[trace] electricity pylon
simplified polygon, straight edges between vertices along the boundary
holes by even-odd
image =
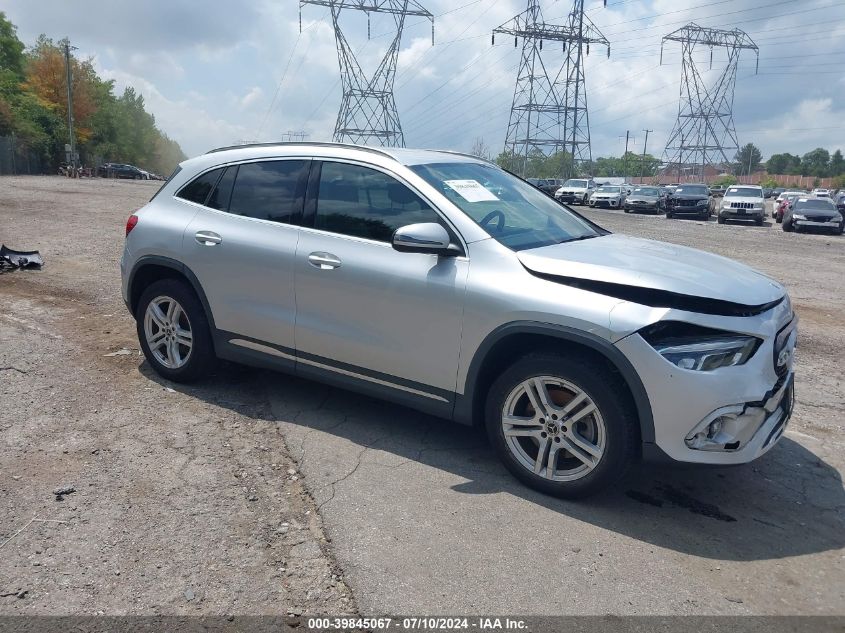
[[[514,47],[518,46],[519,38],[523,38],[522,52],[504,148],[505,152],[513,156],[516,163],[515,167],[524,177],[529,156],[539,151],[545,156],[564,151],[569,153],[571,160],[561,161],[561,176],[568,176],[582,169],[591,169],[592,162],[584,65],[584,57],[589,54],[590,44],[606,46],[608,58],[610,54],[610,43],[584,13],[584,0],[576,0],[565,25],[556,25],[544,23],[538,0],[529,0],[527,9],[493,31],[493,44],[497,33],[514,36]],[[544,42],[561,42],[563,61],[557,72],[549,69],[541,54]]]
[[[335,36],[342,84],[343,96],[333,136],[333,141],[360,144],[374,143],[383,146],[404,146],[404,137],[393,92],[399,49],[406,16],[418,16],[430,19],[432,26],[432,45],[434,38],[434,16],[414,0],[300,0],[300,31],[301,27],[301,10],[304,5],[324,6],[330,8]],[[363,11],[368,15],[368,38],[370,37],[370,13],[387,13],[393,15],[397,31],[391,43],[373,76],[368,79],[363,71],[339,24],[340,13],[344,9]]]
[[[733,107],[737,68],[741,51],[746,49],[755,51],[759,66],[759,48],[743,30],[735,29],[729,31],[701,27],[693,22],[662,38],[660,60],[662,65],[663,46],[668,40],[682,43],[682,68],[678,117],[670,135],[663,156],[664,170],[695,175],[704,181],[706,166],[722,166],[730,163],[739,146],[733,118]],[[694,56],[697,46],[709,47],[710,55],[709,68],[713,69],[713,51],[716,46],[727,50],[727,64],[716,80],[708,87],[703,79]]]

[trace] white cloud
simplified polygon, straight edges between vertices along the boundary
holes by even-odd
[[[260,100],[262,99],[264,94],[262,89],[256,85],[246,94],[240,99],[240,105],[242,109],[246,109],[256,104]]]

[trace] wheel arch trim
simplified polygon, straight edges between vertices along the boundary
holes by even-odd
[[[168,257],[156,255],[147,255],[139,258],[134,264],[129,275],[127,290],[128,299],[127,306],[133,316],[136,308],[132,301],[134,293],[134,286],[138,273],[144,268],[150,266],[159,266],[171,269],[181,274],[189,283],[199,299],[212,331],[216,331],[213,315],[205,293],[197,277],[190,268],[177,260]]]
[[[500,326],[487,335],[478,348],[469,364],[463,394],[456,394],[456,400],[453,416],[455,420],[468,424],[472,423],[476,398],[480,395],[476,391],[482,369],[489,355],[501,341],[511,336],[527,334],[544,336],[581,345],[590,349],[604,357],[620,374],[632,395],[636,409],[640,428],[641,439],[643,443],[653,443],[655,439],[654,423],[652,409],[648,395],[642,381],[633,366],[621,351],[609,342],[596,335],[566,326],[532,321],[515,321]]]

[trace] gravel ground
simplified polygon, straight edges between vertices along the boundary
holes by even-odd
[[[244,613],[275,614],[322,612],[604,614],[844,614],[845,597],[845,496],[842,484],[845,395],[840,370],[845,338],[845,238],[834,236],[784,234],[778,225],[755,228],[590,210],[585,213],[611,230],[702,248],[744,261],[786,283],[800,318],[796,412],[785,438],[767,455],[750,466],[727,469],[640,469],[617,490],[580,504],[538,496],[512,480],[475,432],[395,406],[279,374],[225,365],[211,381],[186,388],[159,380],[139,358],[133,323],[120,301],[118,264],[125,218],[152,195],[158,183],[24,177],[0,179],[0,240],[13,248],[42,250],[45,269],[0,275],[0,614]],[[67,484],[77,490],[58,502],[52,491]]]
[[[176,390],[151,373],[140,357],[133,324],[120,298],[118,263],[126,217],[154,194],[159,183],[24,177],[0,179],[0,240],[15,249],[39,248],[47,262],[43,270],[7,273],[0,276],[0,555],[0,614],[248,614],[354,613],[351,593],[330,557],[320,518],[271,415],[262,388],[251,372],[234,366],[200,387]],[[68,485],[76,490],[59,501],[52,491]]]

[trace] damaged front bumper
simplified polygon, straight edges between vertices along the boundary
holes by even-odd
[[[793,315],[788,300],[763,313],[752,316],[728,317],[669,310],[663,318],[667,320],[691,321],[703,327],[755,336],[761,339],[761,345],[746,363],[707,371],[696,371],[679,368],[662,357],[637,332],[616,342],[616,346],[630,361],[643,382],[652,410],[654,429],[654,443],[661,453],[675,461],[719,465],[747,463],[763,455],[782,437],[792,412],[794,397],[793,357],[797,338],[797,318]]]
[[[702,420],[685,439],[686,446],[694,450],[731,452],[745,450],[751,454],[753,459],[767,452],[777,441],[783,433],[791,416],[794,404],[794,374],[790,372],[775,393],[764,402],[747,403],[719,408]]]

